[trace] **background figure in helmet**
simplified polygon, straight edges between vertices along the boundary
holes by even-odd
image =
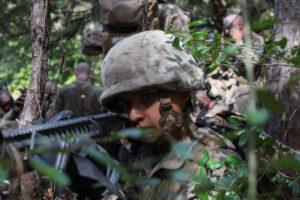
[[[231,14],[224,18],[223,23],[223,33],[224,37],[230,38],[234,39],[235,44],[241,46],[241,51],[236,53],[235,57],[231,57],[230,60],[233,64],[234,68],[238,70],[240,76],[237,76],[233,69],[221,66],[207,77],[209,81],[214,87],[215,93],[223,96],[222,102],[224,106],[229,106],[230,111],[239,112],[243,112],[247,107],[250,91],[250,87],[246,78],[245,59],[245,52],[246,48],[244,42],[246,33],[243,20],[241,16],[236,14]],[[253,32],[250,32],[250,37],[252,45],[252,49],[250,50],[251,60],[254,67],[256,82],[255,81],[256,86],[261,87],[263,86],[262,71],[262,66],[258,66],[259,60],[261,55],[263,51],[263,47],[264,41],[263,37]]]
[[[10,111],[11,108],[13,108],[13,99],[9,92],[7,90],[1,89],[0,92],[0,118],[2,118],[6,113]]]
[[[91,73],[90,67],[88,63],[79,63],[75,69],[75,73],[77,80],[70,84],[65,85],[60,89],[55,106],[55,113],[65,110],[71,110],[73,113],[73,117],[87,116],[88,115],[99,114],[101,111],[100,97],[102,92],[101,89],[93,85],[89,80]]]
[[[199,112],[196,113],[202,117],[213,117],[214,115],[223,111],[227,111],[229,107],[222,104],[221,104],[217,101],[215,101],[211,99],[207,96],[207,91],[205,90],[200,90],[196,92],[196,98],[195,102],[197,109],[198,107]]]
[[[19,116],[23,107],[26,95],[26,89],[20,89],[20,90],[22,94],[14,101],[12,97],[8,91],[1,88],[0,93],[0,130],[2,129],[17,128],[18,124],[16,120]]]
[[[197,163],[202,154],[202,150],[206,149],[214,161],[222,161],[229,155],[237,155],[233,144],[208,127],[197,127],[190,118],[189,114],[192,108],[191,99],[191,91],[204,89],[204,74],[188,51],[181,46],[177,50],[172,47],[173,36],[167,35],[162,31],[146,31],[124,39],[111,49],[102,63],[102,78],[104,91],[101,97],[101,102],[103,106],[112,111],[128,114],[131,122],[138,128],[150,128],[154,132],[141,138],[142,144],[132,152],[138,152],[131,160],[132,170],[140,177],[148,177],[161,180],[160,184],[147,184],[131,187],[133,191],[124,189],[125,194],[130,200],[132,192],[143,195],[143,199],[188,199],[196,198],[193,181],[189,179],[189,173],[198,173],[200,168]],[[170,174],[179,170],[187,170],[187,174],[179,182]],[[175,145],[185,145],[186,150],[178,152],[173,151]],[[212,175],[221,176],[225,170],[221,168],[213,172]],[[220,139],[220,143],[215,142]]]

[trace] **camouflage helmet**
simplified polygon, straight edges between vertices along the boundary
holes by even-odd
[[[205,88],[205,76],[201,69],[197,67],[195,60],[181,44],[175,49],[172,45],[174,36],[170,35],[158,30],[142,32],[129,37],[116,44],[108,53],[103,61],[101,68],[102,74],[102,82],[104,90],[101,97],[101,102],[103,106],[111,110],[114,110],[114,98],[122,93],[139,91],[150,88],[164,89],[181,92],[203,89]]]

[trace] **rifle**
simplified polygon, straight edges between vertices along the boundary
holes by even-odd
[[[110,132],[130,127],[130,124],[127,115],[112,113],[104,113],[106,114],[101,114],[75,118],[67,120],[50,122],[45,124],[35,125],[23,128],[4,130],[0,131],[0,141],[4,147],[14,146],[13,150],[8,151],[9,154],[14,154],[15,150],[14,149],[25,152],[25,160],[27,149],[34,149],[36,144],[42,141],[42,145],[50,142],[45,139],[48,138],[58,138],[76,135],[86,135],[93,139],[100,139],[105,137],[109,137]],[[116,186],[120,175],[113,169],[107,166],[104,174],[99,168],[103,169],[103,165],[99,167],[100,164],[91,159],[87,153],[77,152],[72,149],[73,146],[85,144],[88,140],[72,137],[71,141],[59,141],[53,146],[59,146],[59,148],[64,149],[71,146],[71,153],[68,155],[60,153],[53,158],[53,155],[42,155],[37,157],[43,161],[48,161],[58,169],[64,170],[68,174],[72,181],[71,187],[81,196],[87,195],[79,192],[90,190],[82,187],[82,183],[86,182],[90,183],[89,188],[92,184],[91,179],[93,183],[99,182],[106,187],[106,190],[102,194],[106,194],[109,190],[118,196],[122,199],[126,199]],[[107,153],[111,154],[111,150],[118,155],[118,151],[114,147],[106,149],[94,143],[92,144],[88,143],[88,145],[96,145],[97,150],[103,153]],[[93,191],[97,195],[99,198],[99,191]],[[79,183],[79,185],[73,184],[73,182]]]

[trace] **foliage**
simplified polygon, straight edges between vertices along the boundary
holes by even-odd
[[[80,53],[80,43],[81,35],[89,30],[89,26],[98,22],[98,1],[83,1],[75,0],[65,1],[53,1],[51,5],[51,32],[48,59],[48,74],[50,79],[54,79],[60,86],[72,78],[74,68],[78,62],[83,61],[91,63],[92,68],[96,77],[100,77],[100,68],[99,63],[102,59],[98,57],[87,57]],[[31,42],[30,37],[31,31],[30,22],[31,0],[16,0],[12,1],[0,1],[0,10],[2,14],[0,21],[1,32],[0,33],[0,43],[1,47],[0,56],[0,86],[5,87],[16,97],[19,93],[17,89],[27,87],[29,78],[31,62]],[[60,64],[62,58],[62,54],[65,49],[66,53],[63,67],[63,73],[59,74]],[[93,79],[93,81],[100,87],[100,80]]]
[[[250,139],[254,138],[254,148],[258,162],[257,171],[257,179],[264,185],[275,186],[258,192],[258,199],[269,199],[280,198],[282,194],[289,195],[290,199],[300,196],[299,176],[300,162],[300,157],[288,148],[277,142],[274,137],[267,137],[263,131],[264,124],[268,119],[270,111],[281,115],[286,109],[272,94],[270,85],[263,88],[255,88],[256,96],[262,107],[257,110],[244,112],[245,122],[235,118],[226,119],[231,124],[238,128],[227,133],[226,137],[245,149],[250,145]],[[224,38],[218,33],[221,29],[221,18],[229,11],[235,9],[235,0],[202,1],[190,0],[188,1],[174,1],[184,9],[190,11],[193,19],[202,19],[193,21],[189,26],[191,30],[187,33],[175,31],[168,31],[176,35],[173,44],[174,49],[179,46],[179,36],[184,36],[183,45],[188,48],[202,69],[208,74],[221,67],[233,70],[237,76],[241,75],[239,70],[233,63],[241,58],[236,56],[241,53],[244,47],[236,44],[232,40]],[[99,64],[101,60],[97,57],[86,57],[79,52],[81,35],[88,30],[89,22],[97,20],[96,9],[97,1],[83,1],[73,0],[52,3],[51,11],[52,27],[50,45],[48,70],[50,79],[54,79],[60,85],[74,80],[73,69],[76,64],[81,61],[91,61],[95,77],[100,77],[100,69]],[[30,25],[30,0],[0,1],[0,10],[3,16],[0,20],[0,25],[3,30],[0,34],[2,48],[0,52],[0,79],[2,87],[6,81],[9,90],[13,92],[21,87],[26,87],[29,75],[31,58]],[[216,199],[244,199],[248,184],[249,169],[246,161],[236,157],[230,156],[222,162],[215,162],[204,149],[203,156],[198,162],[200,169],[199,173],[189,175],[196,184],[195,189],[198,198],[207,199],[211,195]],[[287,39],[283,38],[279,41],[273,41],[275,34],[270,35],[270,28],[279,21],[272,17],[272,10],[265,8],[269,5],[263,1],[259,4],[253,4],[249,1],[250,11],[255,12],[259,11],[262,15],[251,14],[252,29],[264,33],[265,43],[261,48],[263,52],[256,66],[283,65],[299,67],[300,63],[300,49],[297,45],[291,49],[286,49]],[[91,148],[86,148],[93,158],[114,168],[121,174],[124,181],[133,178],[130,173],[123,166],[106,154],[100,153]],[[67,185],[70,181],[67,177],[51,167],[33,159],[30,163],[33,168],[48,176],[52,180],[63,186]],[[138,139],[152,132],[151,130],[129,129],[116,133],[116,137]],[[168,138],[172,145],[172,150],[178,155],[187,159],[191,157],[187,149],[189,144],[176,145],[172,139]],[[149,184],[158,185],[162,180],[143,177],[135,181],[137,185]],[[207,178],[210,173],[222,167],[225,168],[225,175],[212,180]],[[7,177],[6,162],[1,160],[0,165],[0,182]],[[298,83],[300,79],[300,73],[295,71],[287,84],[292,85]],[[62,73],[60,73],[60,65],[64,51],[66,52]],[[183,172],[175,172],[173,177],[179,180],[182,176]],[[200,6],[194,6],[199,2]],[[253,9],[258,7],[262,10]],[[203,9],[204,5],[208,9]]]
[[[256,179],[258,180],[257,195],[258,199],[280,199],[282,198],[295,199],[300,197],[299,184],[299,155],[285,146],[277,142],[275,138],[267,136],[263,130],[263,126],[269,119],[269,113],[283,114],[286,108],[274,96],[271,92],[272,87],[267,85],[262,88],[254,88],[257,100],[263,108],[256,110],[246,110],[243,114],[245,121],[241,121],[235,118],[228,118],[227,121],[238,128],[227,134],[227,138],[234,141],[248,153],[253,150],[257,162],[256,173]],[[238,158],[229,157],[222,162],[214,162],[205,150],[203,153],[204,157],[199,160],[198,164],[201,168],[198,174],[191,175],[192,179],[196,182],[195,188],[198,198],[207,199],[213,195],[213,199],[244,199],[248,188],[248,177],[254,175],[250,173],[249,165],[245,161]],[[240,55],[246,47],[242,45],[237,45],[231,40],[223,37],[219,33],[213,34],[211,29],[193,29],[206,23],[202,20],[197,20],[190,23],[191,30],[187,33],[176,31],[170,31],[168,32],[176,35],[172,46],[176,47],[178,34],[189,39],[183,40],[183,45],[189,49],[201,68],[208,74],[212,73],[219,68],[231,70],[238,76],[242,76],[246,77],[236,65],[237,61],[241,61]],[[271,34],[267,30],[279,21],[278,20],[264,15],[261,20],[253,23],[251,27],[254,30],[258,30],[265,34],[265,44],[251,51],[263,51],[259,58],[259,62],[253,63],[258,67],[262,67],[271,65],[276,66],[280,66],[284,65],[298,67],[300,58],[299,53],[299,47],[295,46],[291,49],[286,49],[287,41],[285,37],[278,41],[273,41],[276,34]],[[226,170],[226,175],[222,177],[217,176],[212,180],[208,179],[211,175],[211,171],[214,171],[224,166]],[[288,84],[290,85],[299,83],[300,78],[298,70],[292,74]],[[255,144],[250,150],[251,143]]]

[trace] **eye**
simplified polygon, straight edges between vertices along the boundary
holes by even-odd
[[[143,101],[147,101],[154,100],[156,97],[156,93],[154,92],[146,92],[142,94],[141,93],[141,98]]]
[[[128,101],[123,100],[119,100],[121,101],[118,101],[118,105],[119,109],[122,113],[126,113],[129,112],[131,105]]]

